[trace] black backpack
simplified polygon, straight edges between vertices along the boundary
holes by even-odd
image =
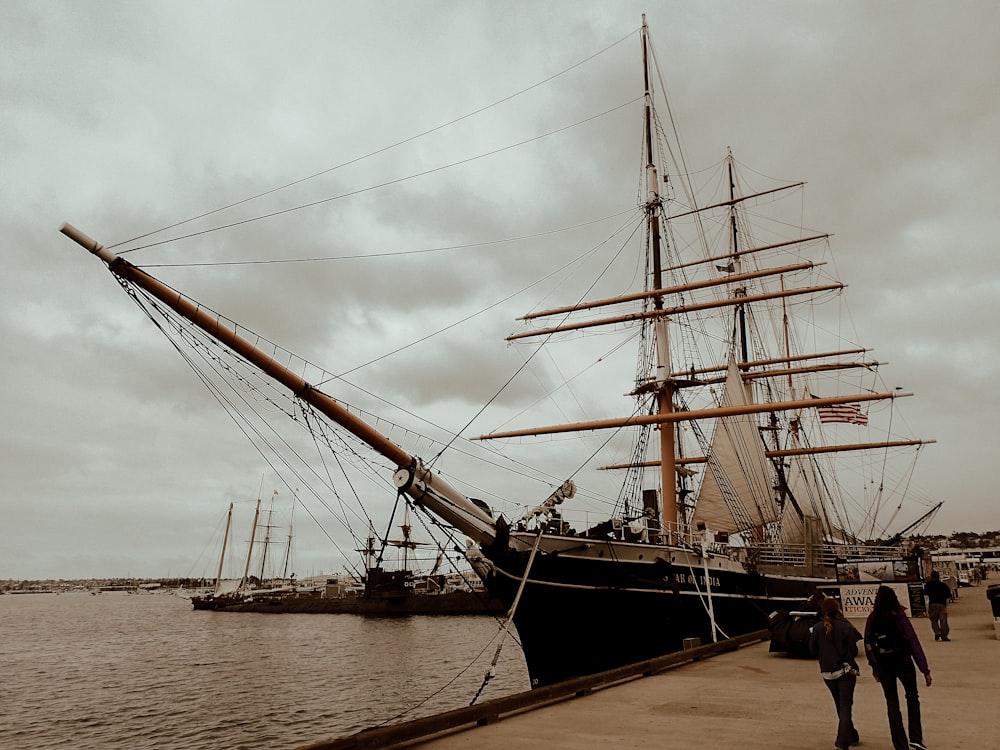
[[[909,655],[909,648],[893,618],[889,617],[872,621],[873,625],[870,640],[871,648],[877,660],[894,660]]]

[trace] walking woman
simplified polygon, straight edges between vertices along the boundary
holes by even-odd
[[[859,736],[852,719],[854,692],[859,671],[856,659],[858,652],[857,643],[862,637],[855,627],[842,616],[839,601],[831,597],[821,601],[820,609],[823,620],[812,627],[809,645],[810,653],[818,658],[821,675],[834,700],[838,717],[838,728],[835,744],[836,750],[847,750],[849,746],[859,743]]]
[[[894,750],[926,750],[923,739],[916,669],[923,674],[927,687],[932,684],[931,674],[922,647],[906,613],[906,608],[900,603],[894,590],[882,585],[876,595],[872,612],[868,617],[865,628],[865,643],[867,657],[875,678],[881,685],[885,698],[891,737]],[[907,727],[909,731],[909,743],[902,719],[897,680],[903,685],[907,709]]]

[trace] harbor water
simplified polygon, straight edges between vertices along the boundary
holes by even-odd
[[[186,599],[166,592],[136,593],[0,595],[0,746],[3,750],[154,748],[185,750],[229,748],[290,748],[374,726],[414,718],[468,705],[474,698],[496,653],[500,627],[494,617],[413,617],[379,619],[348,615],[277,615],[194,612]],[[528,678],[519,647],[508,638],[501,652],[496,671],[479,700],[485,700],[529,689]]]

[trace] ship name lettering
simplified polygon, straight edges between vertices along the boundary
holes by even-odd
[[[676,575],[677,583],[684,584],[706,586],[706,577],[703,575],[694,575],[679,573]],[[709,576],[707,580],[709,585],[717,587],[720,586],[720,581],[718,577],[714,576]]]

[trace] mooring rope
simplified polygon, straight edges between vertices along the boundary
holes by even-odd
[[[485,672],[482,684],[468,705],[474,705],[490,681],[496,674],[496,666],[504,644],[510,634],[509,629],[524,589],[545,528],[540,526],[523,575],[519,584],[519,588],[503,623],[500,640],[495,651],[490,667]]]

